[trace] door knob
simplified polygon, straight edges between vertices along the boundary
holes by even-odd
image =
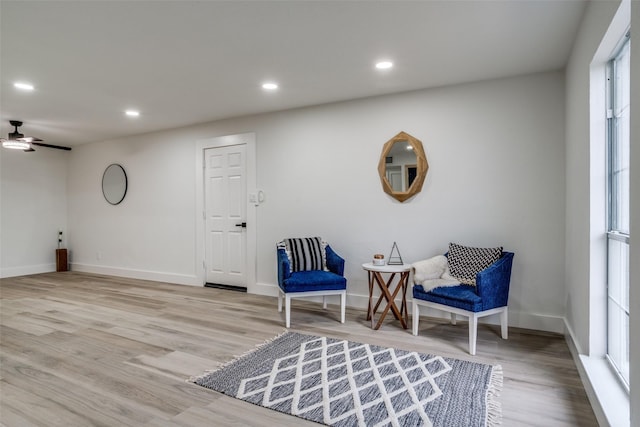
[[[235,224],[235,226],[245,228],[247,227],[247,223],[245,222],[241,222],[243,223]]]

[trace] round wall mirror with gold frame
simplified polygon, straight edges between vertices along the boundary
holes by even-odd
[[[428,169],[428,162],[421,141],[404,132],[400,132],[384,144],[378,167],[379,174],[383,189],[388,194],[400,202],[403,202],[420,192],[426,177]]]

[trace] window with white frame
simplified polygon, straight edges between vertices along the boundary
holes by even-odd
[[[629,242],[630,238],[629,227],[629,209],[630,195],[629,190],[630,118],[630,34],[628,31],[608,65],[607,74],[608,87],[607,92],[607,225],[607,283],[608,293],[607,309],[608,313],[607,338],[607,358],[618,373],[628,389],[629,379]]]

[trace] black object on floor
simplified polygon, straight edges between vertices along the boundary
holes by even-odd
[[[211,288],[215,288],[229,290],[240,292],[247,292],[247,289],[244,287],[229,285],[224,284],[210,283],[208,282],[203,286]]]

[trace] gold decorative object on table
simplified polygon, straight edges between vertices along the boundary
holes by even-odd
[[[373,260],[372,264],[376,266],[381,266],[385,265],[384,255],[382,254],[374,254],[373,256]]]

